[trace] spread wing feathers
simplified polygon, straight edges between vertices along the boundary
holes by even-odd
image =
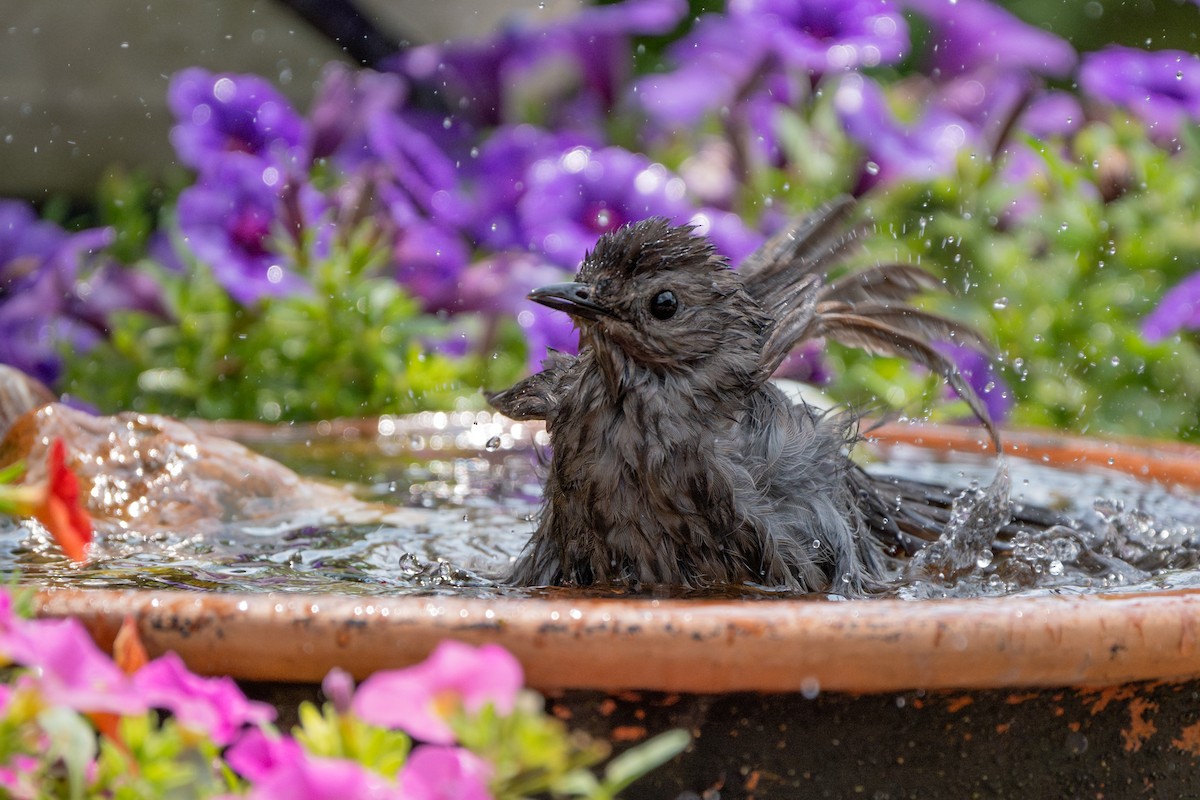
[[[978,331],[960,322],[908,306],[886,305],[865,302],[852,305],[841,303],[820,303],[817,307],[817,317],[825,329],[826,335],[835,335],[828,330],[834,320],[842,319],[848,316],[866,318],[890,329],[904,333],[916,338],[932,341],[941,341],[968,346],[990,356],[995,356],[994,348]]]
[[[876,355],[902,357],[942,375],[956,392],[967,404],[987,429],[997,453],[1001,451],[998,433],[983,402],[963,377],[952,360],[934,348],[919,330],[915,332],[899,328],[868,316],[852,313],[833,312],[819,316],[822,334],[850,347],[855,347]]]
[[[983,402],[965,380],[952,360],[932,347],[934,342],[942,341],[969,346],[991,356],[994,349],[978,332],[959,322],[915,308],[907,304],[916,294],[931,290],[946,291],[941,282],[926,270],[907,264],[881,264],[830,281],[827,273],[857,244],[864,226],[846,226],[854,205],[850,198],[840,198],[818,209],[794,227],[774,236],[739,267],[745,289],[775,320],[763,344],[759,365],[764,380],[775,371],[790,351],[802,341],[821,336],[879,355],[900,356],[941,374],[982,421],[995,443],[997,434]]]
[[[894,263],[880,265],[847,275],[829,285],[822,293],[822,299],[850,304],[862,302],[907,301],[920,292],[934,290],[944,291],[946,289],[937,278],[921,267]]]
[[[823,280],[822,270],[838,262],[840,257],[854,247],[862,227],[847,226],[847,222],[855,203],[850,197],[842,197],[823,206],[802,220],[793,228],[782,230],[742,262],[738,269],[747,292],[764,307],[768,307],[772,298],[806,276],[814,274]]]

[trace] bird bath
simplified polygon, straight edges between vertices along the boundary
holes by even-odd
[[[39,584],[38,613],[82,618],[102,645],[110,645],[123,618],[133,616],[151,653],[174,650],[197,672],[231,675],[286,709],[310,694],[331,667],[340,666],[358,677],[421,660],[442,638],[501,643],[521,659],[530,685],[547,693],[554,713],[617,744],[637,742],[667,727],[686,727],[696,736],[692,749],[634,787],[630,796],[663,797],[718,788],[722,796],[937,796],[960,797],[983,789],[1031,796],[1149,786],[1164,795],[1196,790],[1192,768],[1200,754],[1200,595],[1195,570],[1171,570],[1136,586],[1052,587],[990,597],[844,600],[779,596],[764,592],[725,596],[627,596],[605,591],[508,590],[453,570],[409,569],[422,578],[408,587],[334,578],[325,589],[305,578],[303,549],[282,560],[300,579],[296,585],[265,584],[249,592],[233,578],[233,590],[197,591],[118,587],[205,586],[204,580],[157,579],[158,567],[145,566],[143,583],[129,583],[129,568],[66,577],[34,558],[21,568],[27,581]],[[289,428],[226,424],[208,427],[285,460],[293,450],[334,457],[320,469],[376,497],[399,491],[412,512],[433,514],[433,525],[473,517],[471,496],[445,504],[473,469],[527,457],[539,429],[466,413]],[[1200,515],[1189,490],[1200,486],[1200,452],[1189,447],[1014,433],[1005,438],[1014,462],[1014,485],[1061,495],[1095,493],[1095,475],[1126,493],[1150,480],[1176,489],[1145,489],[1190,512],[1191,534]],[[946,427],[886,425],[871,434],[887,463],[985,470],[984,445],[972,431]],[[505,486],[512,506],[501,507],[518,548],[528,529],[537,489],[516,476]],[[415,455],[429,461],[410,488],[395,484],[381,464],[409,464]],[[118,549],[109,553],[115,563],[145,555]],[[293,547],[271,535],[273,550]]]

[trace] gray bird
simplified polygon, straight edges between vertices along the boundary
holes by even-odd
[[[888,556],[915,552],[947,523],[952,496],[946,489],[868,475],[847,454],[859,434],[854,413],[826,413],[789,399],[769,379],[790,351],[802,341],[822,336],[875,353],[904,356],[943,375],[997,438],[984,406],[933,341],[944,340],[990,351],[978,333],[961,324],[906,304],[920,291],[942,288],[934,277],[918,267],[888,263],[831,280],[828,272],[854,244],[860,229],[846,227],[852,201],[834,201],[771,240],[733,271],[706,240],[663,219],[649,219],[603,235],[583,261],[576,281],[538,288],[528,298],[572,315],[580,331],[579,356],[550,351],[541,371],[488,398],[494,407],[514,420],[545,419],[552,447],[540,521],[510,580],[517,585],[592,585],[700,587],[739,584],[856,595],[880,586],[888,571]]]

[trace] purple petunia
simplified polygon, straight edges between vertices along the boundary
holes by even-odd
[[[321,200],[306,184],[294,185],[280,168],[256,158],[223,158],[198,182],[181,193],[177,208],[179,229],[185,243],[198,259],[210,267],[218,282],[241,304],[251,305],[268,296],[285,296],[307,290],[307,282],[290,268],[274,238],[278,234],[299,236],[306,227],[317,224]]]
[[[396,116],[404,110],[408,94],[406,82],[398,75],[367,70],[356,70],[344,64],[334,62],[325,67],[309,112],[312,132],[312,154],[315,159],[333,157],[340,167],[348,171],[353,171],[372,159],[367,130],[368,122],[381,117]]]
[[[454,310],[480,313],[497,318],[514,318],[522,329],[527,346],[529,365],[535,369],[550,349],[573,353],[577,351],[577,337],[571,317],[527,300],[528,292],[541,286],[572,280],[571,273],[546,261],[531,253],[503,252],[475,265],[464,274]]]
[[[746,231],[737,218],[715,211],[696,210],[687,200],[684,180],[642,155],[613,146],[597,150],[576,146],[552,158],[541,159],[529,168],[525,181],[525,191],[517,204],[517,216],[523,240],[530,249],[543,253],[554,264],[573,269],[601,235],[629,223],[655,216],[666,217],[677,224],[696,223],[700,233],[710,235],[719,251],[737,260],[756,247],[757,238]]]
[[[922,15],[930,29],[929,51],[933,68],[944,78],[983,68],[1023,69],[1036,74],[1062,78],[1069,74],[1077,62],[1077,54],[1068,42],[1053,34],[1024,22],[1000,6],[987,0],[903,0],[903,6]]]
[[[628,54],[630,36],[641,34],[664,34],[673,29],[688,9],[684,0],[632,0],[620,4],[588,7],[569,18],[542,26],[516,23],[487,40],[428,45],[414,48],[395,60],[394,68],[414,83],[445,97],[452,115],[483,125],[541,120],[560,128],[595,129],[603,124],[603,114],[615,104],[617,91],[632,68]]]
[[[167,316],[160,288],[148,277],[98,256],[114,240],[114,232],[106,227],[70,233],[51,223],[39,220],[28,205],[14,201],[0,201],[0,363],[7,363],[51,385],[57,380],[62,367],[61,347],[66,344],[78,352],[85,352],[105,337],[112,312],[135,310],[161,317]]]
[[[1055,136],[1067,136],[1076,132],[1084,125],[1084,111],[1077,97],[1067,92],[1061,91],[1048,91],[1035,96],[1027,105],[1018,121],[1019,127],[1033,136],[1042,140]]]
[[[886,0],[731,0],[728,9],[730,18],[759,26],[770,53],[786,64],[817,74],[896,63],[907,54],[909,46],[907,25],[895,5]]]
[[[709,14],[701,18],[687,37],[673,45],[668,53],[676,69],[667,73],[648,76],[635,85],[635,93],[644,109],[659,123],[670,127],[694,124],[708,113],[742,105],[759,106],[755,114],[761,118],[773,105],[790,105],[798,101],[802,93],[788,73],[798,73],[805,77],[899,62],[909,50],[908,32],[905,20],[888,0],[733,0],[726,14]]]
[[[226,154],[236,152],[248,154],[284,165],[306,160],[309,134],[304,120],[269,82],[259,76],[211,72],[201,68],[189,68],[173,75],[168,90],[168,105],[177,120],[170,139],[183,163],[201,172],[207,171]]]
[[[526,189],[528,171],[533,164],[544,159],[553,158],[574,147],[601,147],[601,140],[597,137],[555,132],[529,124],[497,127],[480,146],[476,157],[470,161],[465,171],[474,209],[470,230],[479,244],[497,251],[526,246],[517,209],[518,202]]]
[[[1188,277],[1168,291],[1151,314],[1147,316],[1142,325],[1143,334],[1149,341],[1159,341],[1183,329],[1200,330],[1200,272],[1196,272]]]
[[[998,422],[1004,420],[1012,408],[1013,402],[1011,391],[999,373],[995,360],[973,348],[963,345],[943,342],[938,344],[937,348],[952,359],[967,384],[983,402],[991,420]]]
[[[859,186],[860,192],[873,185],[907,179],[925,180],[950,173],[954,168],[960,153],[976,145],[978,140],[976,128],[959,116],[935,107],[928,108],[922,116],[909,125],[903,125],[892,116],[882,89],[873,80],[857,75],[848,75],[837,86],[834,104],[848,135],[863,147],[868,161]]]
[[[1085,54],[1079,73],[1079,86],[1091,98],[1127,109],[1145,122],[1152,136],[1160,142],[1169,142],[1177,138],[1182,125],[1200,120],[1200,55],[1177,50],[1148,51],[1114,45],[1098,52]]]

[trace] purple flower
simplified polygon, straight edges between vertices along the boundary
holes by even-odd
[[[246,153],[284,165],[305,160],[308,135],[306,124],[289,103],[269,82],[258,76],[227,73],[213,73],[201,68],[189,68],[173,75],[168,90],[168,105],[178,122],[171,132],[171,140],[182,162],[202,173],[221,161],[223,155],[232,152]]]
[[[803,344],[799,350],[789,353],[774,374],[774,377],[783,378],[799,381],[816,386],[827,384],[831,378],[831,374],[823,357],[824,347],[822,343],[817,341],[810,341]]]
[[[493,250],[525,247],[526,243],[522,238],[517,210],[517,205],[526,188],[526,179],[529,168],[541,159],[554,158],[573,147],[600,147],[602,141],[597,137],[552,132],[534,125],[522,124],[501,127],[492,132],[480,147],[476,158],[471,160],[465,172],[473,199],[473,207],[471,232],[480,244]]]
[[[404,797],[408,800],[490,800],[491,796],[487,783],[492,770],[486,762],[462,748],[432,745],[425,745],[416,748],[410,755],[399,775],[399,783]]]
[[[469,257],[468,248],[461,238],[451,231],[414,215],[398,228],[393,251],[396,279],[407,287],[412,294],[421,301],[425,311],[434,312],[453,308],[457,300],[462,274]]]
[[[631,66],[629,39],[633,34],[662,34],[671,31],[687,10],[683,0],[633,0],[617,5],[588,7],[572,17],[546,26],[514,25],[488,40],[429,45],[412,49],[395,61],[395,68],[410,80],[444,96],[452,113],[484,125],[524,121],[528,110],[559,128],[594,128],[603,123],[602,115],[615,103],[617,88],[622,85]],[[522,96],[521,91],[532,86],[553,88]]]
[[[1006,131],[1032,92],[1034,85],[1032,77],[1022,70],[981,68],[972,72],[956,76],[938,86],[930,98],[931,104],[964,120],[980,131],[990,144],[996,144],[995,139]]]
[[[440,643],[427,660],[407,669],[377,672],[363,682],[354,697],[353,710],[360,718],[369,723],[403,730],[417,739],[432,744],[453,744],[455,736],[446,719],[460,708],[471,714],[489,704],[502,714],[511,712],[523,681],[522,667],[512,655],[498,645],[487,644],[477,648],[450,639]]]
[[[786,64],[817,74],[896,63],[907,54],[909,46],[907,25],[890,0],[730,0],[728,12],[732,19],[755,23],[766,38],[769,52]]]
[[[84,353],[107,335],[110,314],[119,310],[136,310],[159,316],[167,316],[160,290],[148,276],[96,257],[99,252],[113,242],[113,230],[105,228],[69,233],[50,223],[40,221],[25,203],[0,200],[0,360],[53,385],[61,370],[61,347],[65,345]]]
[[[1006,418],[1013,404],[1010,389],[999,374],[995,360],[968,346],[949,343],[938,343],[937,348],[950,357],[954,362],[967,384],[983,402],[991,419],[999,423]]]
[[[1183,329],[1200,330],[1200,272],[1195,272],[1167,292],[1153,312],[1143,321],[1142,328],[1143,335],[1150,341],[1159,341]]]
[[[381,183],[390,193],[387,202],[425,215],[442,224],[462,224],[471,210],[460,196],[457,171],[454,163],[435,139],[417,125],[418,120],[379,114],[366,122],[366,134],[371,154],[379,162]]]
[[[68,234],[55,224],[38,219],[32,209],[25,202],[10,200],[0,200],[0,291],[6,291],[10,285],[36,270],[37,265],[51,257],[68,238]]]
[[[872,80],[858,75],[848,75],[837,86],[834,104],[848,135],[863,147],[868,161],[858,191],[864,191],[872,186],[907,179],[926,180],[952,172],[960,152],[974,145],[978,135],[974,127],[960,117],[935,107],[928,108],[921,117],[908,126],[900,124],[889,111],[882,89]]]
[[[578,336],[569,316],[528,301],[525,296],[533,289],[545,285],[573,280],[570,273],[539,258],[533,254],[508,252],[499,254],[468,269],[464,274],[455,310],[476,312],[499,318],[515,318],[524,333],[530,366],[536,368],[550,348],[570,353],[576,353]]]
[[[1019,127],[1038,139],[1045,139],[1055,136],[1069,136],[1082,128],[1084,117],[1083,109],[1076,95],[1063,91],[1047,91],[1033,98],[1028,104],[1018,121]]]
[[[688,36],[674,45],[668,54],[677,67],[673,72],[643,78],[634,90],[645,110],[660,123],[673,126],[693,124],[710,112],[755,102],[768,108],[777,104],[792,105],[801,96],[785,73],[789,70],[811,76],[898,62],[909,48],[907,25],[887,0],[733,0],[726,15],[710,14],[701,18]]]
[[[355,685],[353,677],[343,669],[334,666],[322,681],[322,691],[328,700],[339,714],[350,713]]]
[[[717,246],[736,250],[725,255],[745,255],[754,245],[753,236],[745,232],[738,219],[715,212],[697,212],[686,199],[686,186],[681,178],[644,156],[614,146],[597,150],[577,146],[552,158],[542,159],[531,166],[526,177],[526,188],[517,205],[517,216],[524,240],[530,249],[544,253],[551,262],[567,268],[574,268],[600,235],[629,223],[655,216],[664,216],[679,224],[695,221],[705,234],[712,232]]]
[[[231,743],[244,726],[262,724],[274,718],[274,710],[268,705],[248,700],[230,677],[203,678],[189,671],[177,654],[169,652],[140,668],[133,678],[138,694],[148,706],[170,710],[181,725],[205,732],[219,745]]]
[[[393,116],[402,113],[408,92],[404,80],[398,75],[351,68],[339,62],[332,62],[325,68],[309,113],[312,129],[312,149],[314,158],[333,157],[343,169],[354,170],[370,157],[370,149],[366,130],[368,122],[381,116]]]
[[[1101,51],[1085,54],[1079,75],[1079,86],[1091,98],[1126,108],[1146,123],[1153,137],[1159,141],[1168,142],[1176,138],[1182,125],[1200,119],[1200,56],[1179,50],[1148,51],[1113,45]]]
[[[978,68],[1020,68],[1041,75],[1064,78],[1073,68],[1077,59],[1076,53],[1068,42],[1046,31],[1023,22],[1000,6],[986,0],[902,0],[905,6],[921,15],[930,27],[929,50],[933,68],[945,77],[972,71]]]
[[[272,237],[284,232],[297,237],[305,226],[315,223],[312,209],[320,203],[308,185],[289,185],[287,175],[279,168],[256,159],[227,157],[216,163],[198,182],[181,193],[177,206],[178,224],[184,240],[197,258],[211,268],[217,281],[241,304],[250,305],[267,296],[285,296],[307,290],[307,282],[289,268]],[[298,197],[303,199],[311,218],[304,218],[300,202],[285,202]]]
[[[246,797],[252,800],[402,800],[406,797],[394,783],[354,761],[349,760],[308,756],[284,767],[272,770],[255,782]]]

